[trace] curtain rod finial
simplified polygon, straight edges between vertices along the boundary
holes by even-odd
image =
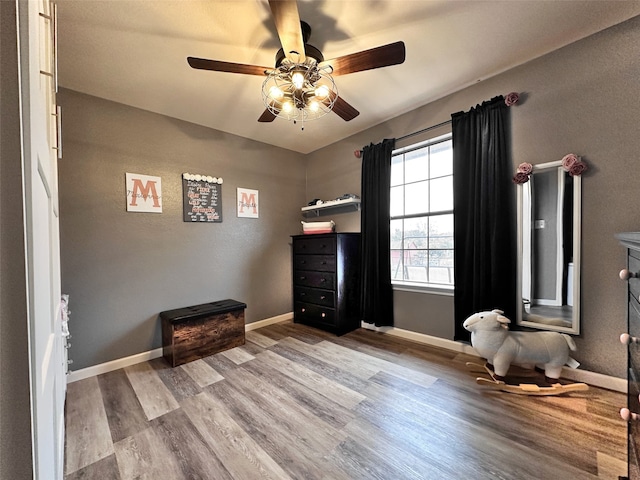
[[[357,158],[361,158],[363,152],[361,151],[363,150],[355,150],[354,152],[354,156]]]

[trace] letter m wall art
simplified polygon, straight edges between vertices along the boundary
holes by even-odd
[[[159,177],[130,173],[126,173],[126,190],[127,212],[139,212],[162,213],[162,201],[161,178]]]
[[[237,190],[237,217],[259,218],[259,201],[258,190],[247,189],[238,187]]]

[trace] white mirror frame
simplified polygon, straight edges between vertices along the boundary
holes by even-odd
[[[516,299],[517,303],[516,324],[537,329],[555,331],[578,335],[580,331],[580,309],[581,299],[580,295],[581,245],[581,177],[578,175],[573,177],[573,283],[572,295],[573,300],[572,311],[572,323],[571,327],[552,325],[524,320],[523,315],[524,308],[522,295],[523,281],[523,230],[524,212],[523,185],[518,185],[517,192],[517,206],[518,210],[517,221],[517,286]],[[554,161],[533,166],[532,175],[543,170],[562,169],[562,161]]]

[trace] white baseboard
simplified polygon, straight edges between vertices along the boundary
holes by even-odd
[[[153,350],[136,354],[82,369],[75,371],[70,371],[67,377],[67,383],[72,383],[87,378],[110,372],[122,368],[154,359],[162,356],[162,348],[157,348]],[[245,325],[245,331],[253,330],[292,319],[294,314],[291,312],[251,323]]]
[[[394,327],[376,327],[370,324],[362,322],[362,328],[381,332],[411,340],[416,342],[476,356],[479,356],[473,347],[463,343],[398,328]],[[627,389],[628,383],[626,379],[614,377],[585,370],[575,369],[564,367],[562,371],[562,377],[571,380],[623,393],[627,393]]]
[[[370,324],[362,322],[361,326],[366,329],[380,332],[414,341],[420,343],[471,355],[479,356],[473,347],[464,343],[393,327],[376,327]],[[153,350],[118,359],[101,364],[70,372],[67,376],[67,384],[77,381],[157,358],[162,356],[162,347]],[[562,373],[563,378],[623,393],[627,393],[627,380],[622,378],[614,377],[589,371],[564,367]],[[245,325],[245,331],[255,330],[269,325],[286,321],[293,318],[293,312],[288,313],[265,319]]]
[[[284,314],[254,322],[245,325],[245,331],[249,331],[261,328],[272,324],[279,323],[293,319],[293,311],[288,313]]]
[[[592,385],[626,394],[628,391],[628,383],[627,379],[619,378],[584,370],[570,368],[565,366],[562,371],[562,377],[567,379]]]
[[[162,348],[157,348],[153,350],[136,354],[100,364],[74,371],[70,371],[67,377],[67,383],[71,383],[91,377],[106,373],[122,368],[147,361],[157,358],[162,356]]]
[[[439,337],[432,336],[407,330],[401,329],[394,327],[376,327],[363,323],[362,327],[367,329],[374,330],[414,341],[418,343],[428,344],[429,345],[472,355],[477,355],[474,349],[469,345],[459,342]]]

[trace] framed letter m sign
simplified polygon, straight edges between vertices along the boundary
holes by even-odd
[[[162,200],[161,179],[160,177],[129,173],[126,173],[126,189],[127,211],[132,212],[139,212],[162,213]]]
[[[238,187],[237,190],[237,217],[259,218],[259,203],[258,190],[247,189]]]

